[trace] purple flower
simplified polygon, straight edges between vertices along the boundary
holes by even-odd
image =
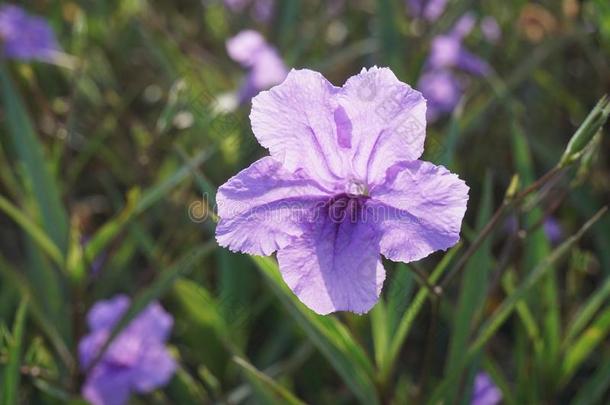
[[[462,96],[463,92],[459,81],[455,75],[450,71],[446,70],[436,70],[425,73],[420,79],[418,83],[418,90],[420,90],[427,101],[428,105],[427,114],[427,119],[432,122],[439,118],[441,115],[452,112],[457,105]]]
[[[269,150],[271,156],[260,159],[230,179],[218,189],[217,200],[219,220],[215,235],[219,244],[232,250],[255,255],[270,255],[276,251],[282,278],[303,303],[320,315],[342,310],[365,314],[378,301],[385,275],[380,253],[390,260],[408,262],[421,259],[435,251],[449,248],[457,242],[468,198],[468,186],[445,168],[420,160],[425,140],[426,102],[420,93],[398,80],[390,69],[374,67],[350,78],[342,87],[335,87],[320,74],[309,70],[292,70],[282,84],[255,96],[250,117],[254,134],[261,145]]]
[[[560,242],[563,237],[563,230],[561,224],[553,217],[547,217],[544,221],[543,225],[543,229],[546,235],[552,244],[556,244]]]
[[[496,43],[500,40],[501,36],[501,30],[499,25],[497,21],[494,17],[490,16],[485,16],[481,21],[481,31],[484,37],[488,42],[492,43]]]
[[[280,83],[284,80],[288,72],[286,66],[276,50],[267,43],[260,33],[252,30],[247,30],[242,32],[227,41],[227,50],[231,58],[242,65],[248,72],[245,82],[240,91],[239,98],[241,103],[250,99],[261,91]]]
[[[173,322],[172,317],[157,303],[152,303],[144,310],[116,337],[99,362],[88,374],[82,392],[83,396],[94,405],[119,405],[127,403],[131,392],[145,393],[167,384],[175,371],[176,364],[165,347]],[[79,342],[79,355],[81,367],[86,370],[98,354],[114,326],[129,307],[130,299],[122,294],[112,299],[96,303],[88,314],[87,321],[91,332]]]
[[[491,379],[487,373],[483,372],[479,372],[475,378],[471,402],[471,405],[495,405],[501,402],[502,396],[501,392]]]
[[[449,34],[436,36],[432,41],[431,50],[428,60],[428,69],[437,69],[458,68],[476,75],[485,75],[489,73],[489,65],[483,60],[466,49],[463,44],[463,40],[471,31],[475,23],[474,16],[468,13],[459,19]]]
[[[2,51],[5,57],[22,60],[29,60],[36,59],[44,61],[50,61],[59,48],[56,39],[52,30],[48,23],[42,18],[28,15],[22,8],[12,5],[4,5],[0,7],[0,43],[2,46]]]
[[[406,4],[410,14],[414,17],[423,18],[430,22],[434,22],[442,15],[445,10],[447,4],[447,0],[406,0]]]
[[[424,73],[420,79],[418,86],[429,103],[428,118],[431,122],[439,118],[442,114],[449,113],[456,107],[463,93],[464,89],[453,70],[458,69],[476,75],[483,76],[489,74],[490,68],[486,62],[466,49],[463,43],[464,38],[471,32],[476,22],[475,16],[471,13],[465,13],[456,23],[449,33],[433,37],[430,53],[426,62]]]

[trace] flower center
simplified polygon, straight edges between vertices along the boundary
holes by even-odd
[[[359,180],[352,179],[347,182],[345,191],[348,197],[353,198],[357,197],[368,196],[368,189],[365,183]]]
[[[341,223],[347,220],[348,221],[357,222],[361,216],[362,211],[366,201],[369,198],[368,193],[368,188],[366,184],[360,180],[352,179],[345,184],[344,192],[341,192],[330,199],[325,205],[328,217],[335,223]]]

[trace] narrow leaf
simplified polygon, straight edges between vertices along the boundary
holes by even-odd
[[[16,314],[8,351],[8,362],[4,374],[4,380],[2,386],[2,403],[7,405],[18,404],[18,397],[20,378],[20,374],[21,360],[23,348],[23,338],[28,304],[27,299],[23,299],[20,304]]]
[[[249,381],[259,389],[265,392],[266,396],[272,398],[276,402],[280,404],[299,405],[304,405],[304,403],[288,390],[276,382],[271,378],[257,369],[251,364],[242,358],[235,356],[233,360],[245,373]]]

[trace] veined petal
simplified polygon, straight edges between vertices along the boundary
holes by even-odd
[[[277,256],[281,273],[286,283],[302,302],[315,312],[322,315],[341,310],[364,313],[370,310],[378,300],[385,277],[385,272],[379,257],[378,235],[373,225],[365,222],[352,222],[348,220],[338,223],[334,222],[329,218],[322,218],[312,225],[308,232],[278,252]]]
[[[221,219],[216,230],[216,238],[220,245],[236,251],[258,255],[268,255],[289,243],[291,239],[304,233],[302,225],[311,210],[329,198],[329,192],[317,183],[305,177],[303,172],[292,173],[283,168],[281,163],[269,156],[256,162],[229,180],[218,189],[217,200],[218,214]]]
[[[310,177],[326,184],[334,184],[337,180],[345,177],[348,157],[343,153],[337,140],[334,113],[337,107],[334,95],[338,90],[319,73],[308,70],[291,70],[284,82],[268,91],[261,92],[252,100],[252,109],[250,117],[253,131],[260,144],[269,150],[272,157],[281,162],[288,171],[305,170]]]
[[[368,70],[363,69],[361,73],[350,78],[343,87],[340,97],[340,103],[351,123],[351,153],[354,174],[358,179],[373,185],[381,183],[388,167],[401,161],[410,161],[419,158],[423,151],[425,136],[426,116],[426,103],[421,93],[413,89],[408,85],[399,81],[390,69],[374,67]]]
[[[371,190],[371,200],[367,205],[369,214],[374,213],[379,229],[383,233],[380,243],[381,253],[390,260],[407,262],[421,259],[437,250],[445,250],[458,242],[461,223],[466,210],[469,188],[463,181],[443,167],[422,161],[403,162],[388,169],[386,183]]]

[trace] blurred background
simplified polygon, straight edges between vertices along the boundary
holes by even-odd
[[[409,403],[610,404],[610,217],[603,216],[581,235],[579,228],[608,203],[610,184],[608,136],[597,136],[582,158],[552,178],[515,209],[511,208],[469,258],[464,255],[510,190],[524,189],[558,164],[572,135],[610,87],[610,3],[606,0],[477,1],[321,0],[77,1],[30,0],[11,3],[47,21],[57,41],[43,57],[11,55],[7,44],[12,40],[0,16],[0,42],[6,45],[1,63],[0,170],[0,401],[29,404],[84,403],[81,390],[90,370],[79,364],[78,343],[90,331],[85,316],[96,302],[124,294],[132,298],[132,317],[149,303],[157,300],[174,319],[166,345],[177,365],[171,380],[152,389],[131,392],[130,403],[177,404],[221,403],[402,404]],[[381,302],[367,315],[340,313],[322,318],[303,306],[283,284],[273,258],[261,259],[229,252],[215,244],[214,200],[217,187],[267,152],[257,144],[249,124],[250,98],[281,81],[290,67],[316,69],[338,87],[362,67],[389,66],[399,79],[424,92],[429,108],[425,160],[445,165],[472,188],[459,246],[412,264],[384,263],[388,273]],[[456,267],[463,256],[466,262],[439,291],[431,289]],[[256,44],[256,51],[239,48],[244,29]]]

